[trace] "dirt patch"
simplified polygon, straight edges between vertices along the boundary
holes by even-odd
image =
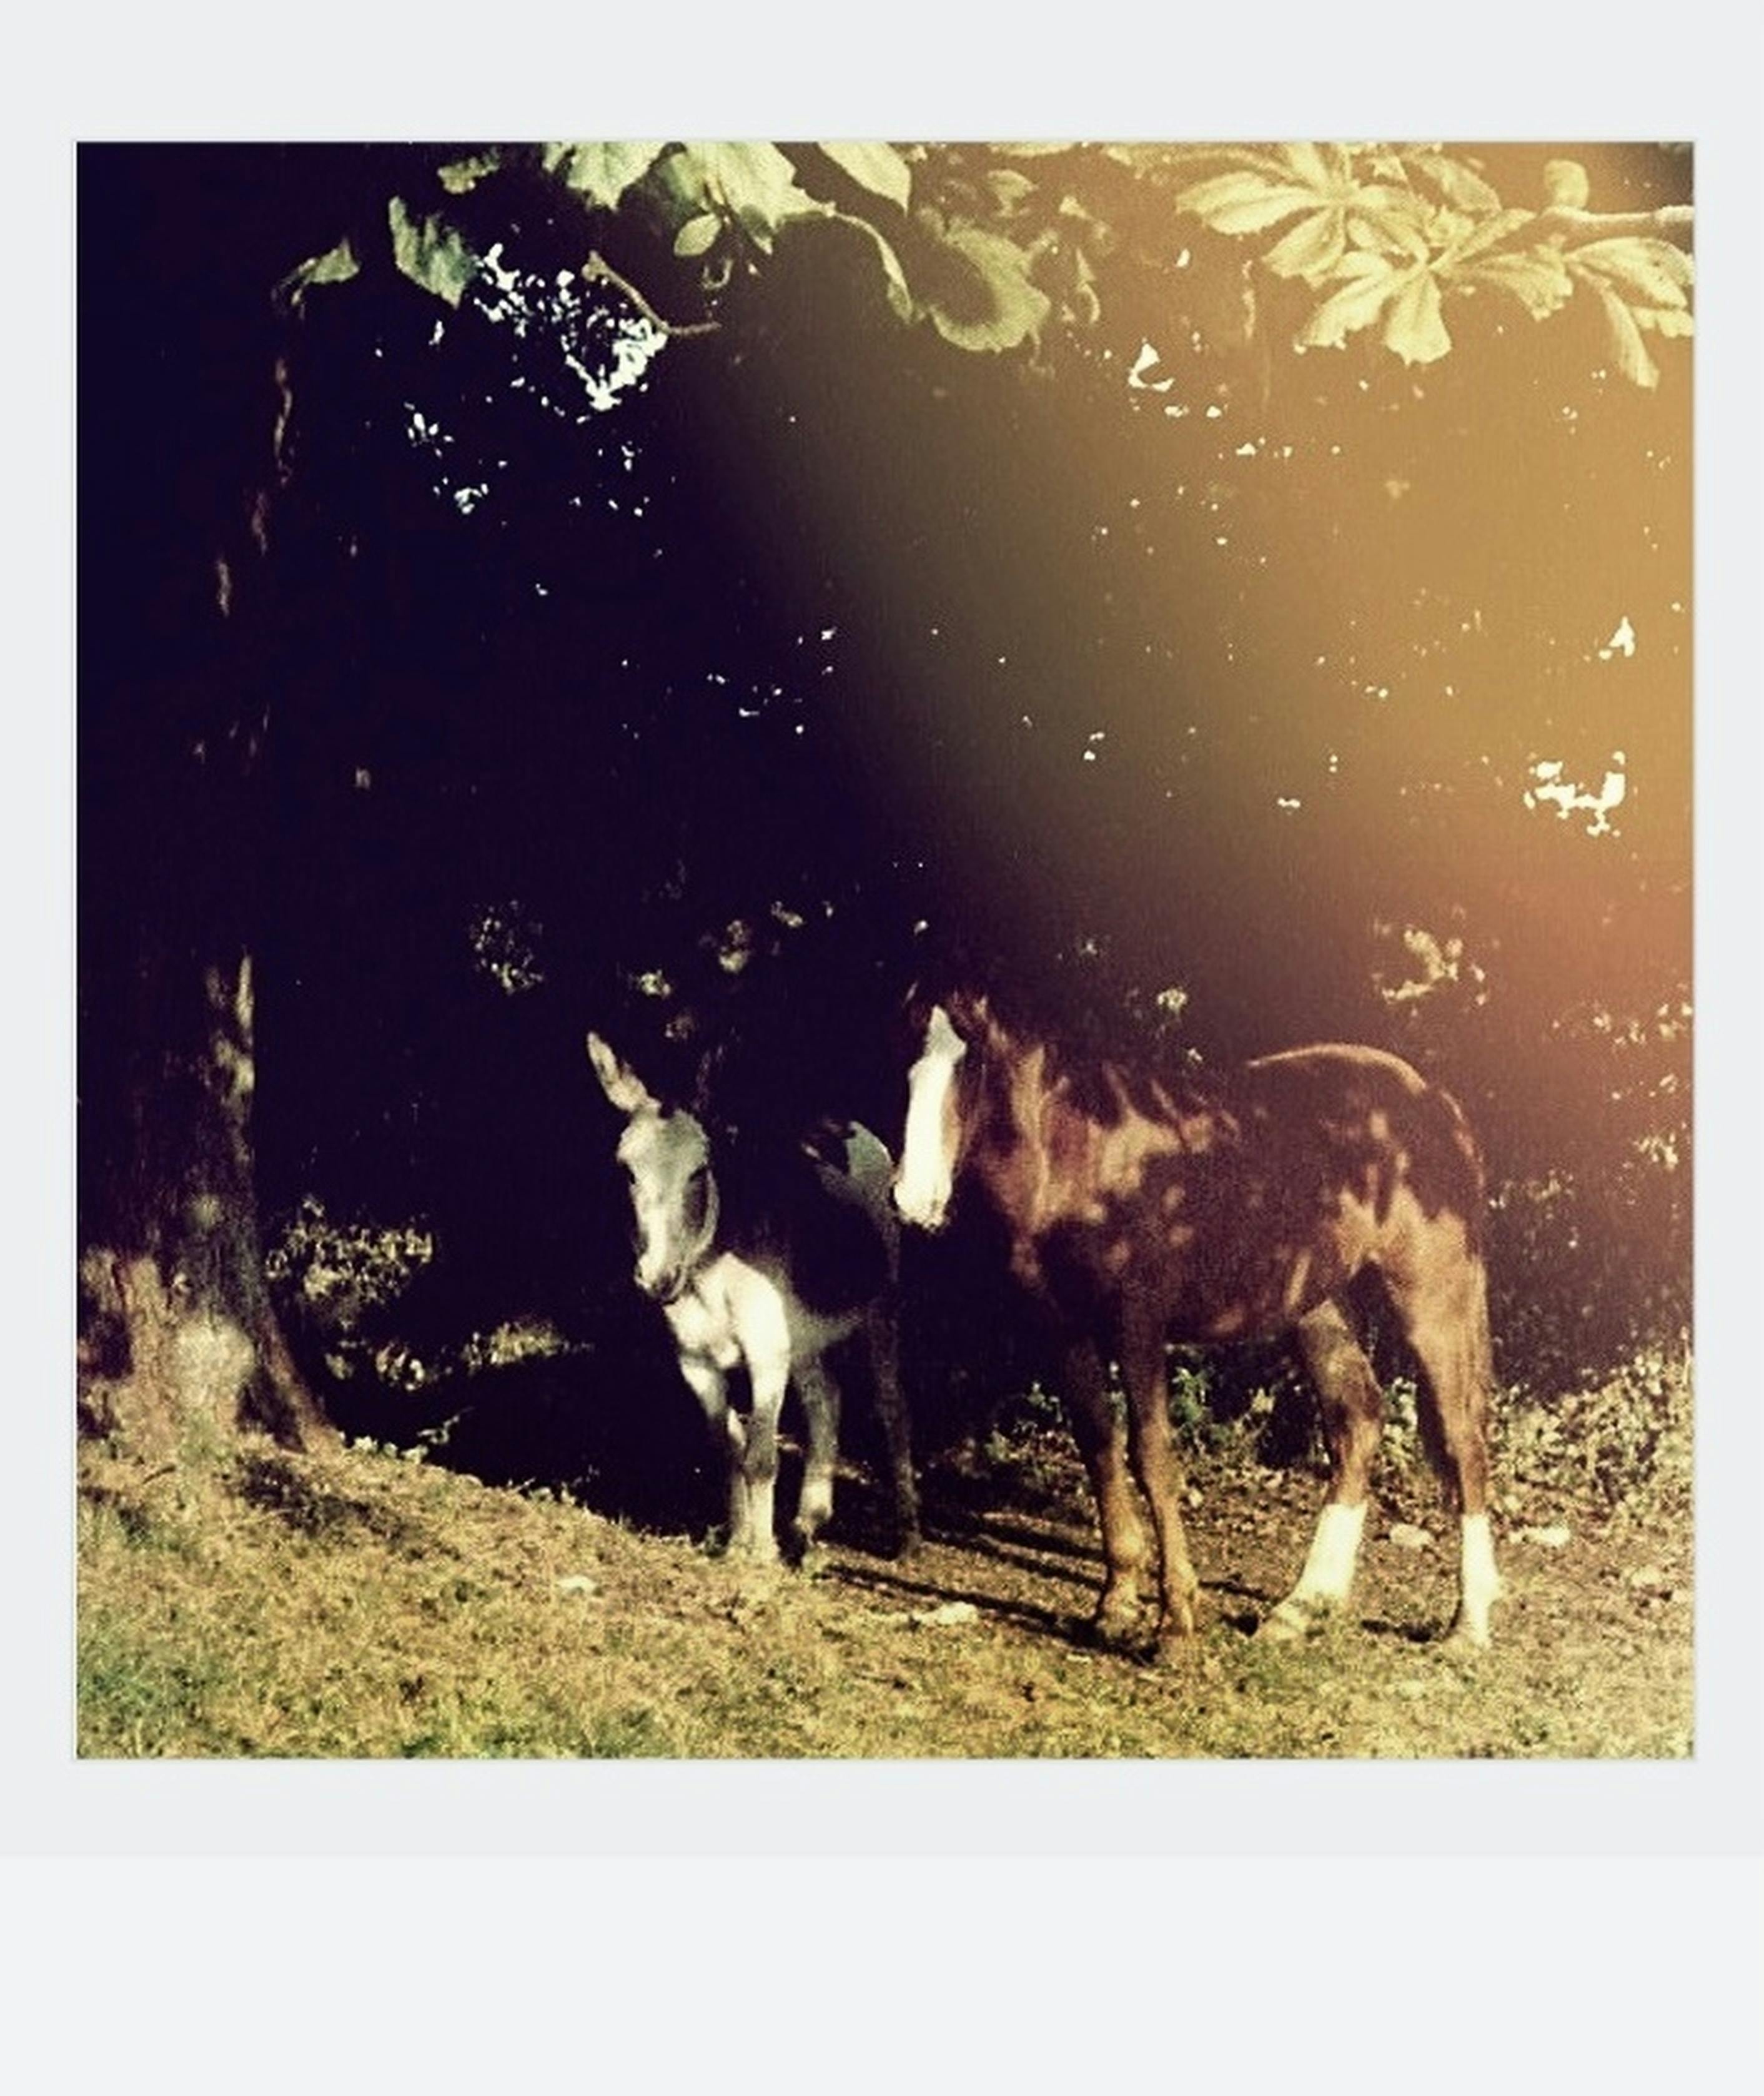
[[[928,1543],[904,1564],[879,1553],[885,1503],[861,1473],[845,1475],[832,1535],[804,1571],[732,1565],[686,1535],[640,1533],[552,1495],[502,1490],[379,1451],[217,1462],[208,1472],[86,1461],[80,1526],[81,1752],[90,1755],[801,1758],[1681,1757],[1692,1749],[1692,1603],[1688,1527],[1557,1502],[1509,1510],[1498,1525],[1505,1599],[1490,1651],[1469,1654],[1439,1640],[1454,1602],[1456,1546],[1447,1524],[1400,1489],[1373,1510],[1352,1609],[1306,1645],[1264,1645],[1251,1633],[1303,1561],[1321,1492],[1316,1478],[1221,1451],[1190,1460],[1190,1544],[1203,1583],[1203,1628],[1190,1649],[1162,1663],[1095,1647],[1086,1628],[1102,1577],[1098,1538],[1071,1443],[1051,1430],[980,1459],[972,1452],[932,1465],[925,1478]]]

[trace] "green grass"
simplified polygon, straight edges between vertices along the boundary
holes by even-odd
[[[1315,1481],[1261,1471],[1244,1445],[1194,1452],[1191,1542],[1207,1592],[1202,1635],[1181,1658],[1159,1666],[1089,1648],[1081,1628],[1094,1592],[1094,1534],[1067,1443],[1043,1434],[992,1478],[965,1480],[972,1513],[907,1570],[834,1545],[814,1579],[709,1559],[688,1538],[640,1535],[556,1497],[504,1491],[378,1449],[297,1457],[263,1444],[186,1443],[176,1463],[148,1464],[94,1443],[82,1450],[78,1530],[77,1749],[83,1757],[496,1758],[1683,1756],[1692,1747],[1691,1528],[1679,1503],[1679,1428],[1688,1444],[1688,1381],[1681,1395],[1648,1385],[1638,1431],[1616,1431],[1617,1397],[1590,1400],[1596,1460],[1550,1465],[1547,1491],[1503,1471],[1503,1564],[1510,1589],[1490,1653],[1467,1657],[1429,1638],[1452,1594],[1449,1537],[1421,1555],[1395,1547],[1373,1521],[1354,1609],[1305,1646],[1258,1644],[1242,1627],[1298,1565],[1315,1512]],[[1522,1467],[1554,1453],[1567,1429],[1552,1421],[1506,1435]],[[1605,1502],[1618,1444],[1635,1449],[1638,1493],[1614,1509]],[[956,1629],[913,1620],[950,1597],[974,1599],[979,1613]],[[1526,1543],[1524,1526],[1566,1510],[1567,1548]],[[1663,1593],[1629,1576],[1640,1564],[1665,1566]]]

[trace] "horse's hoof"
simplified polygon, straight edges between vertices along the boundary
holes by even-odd
[[[1336,1613],[1329,1604],[1304,1600],[1290,1596],[1282,1601],[1261,1623],[1254,1635],[1257,1641],[1272,1644],[1302,1642],[1319,1635]]]

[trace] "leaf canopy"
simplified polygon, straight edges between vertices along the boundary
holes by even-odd
[[[821,151],[849,177],[867,190],[906,210],[910,203],[912,168],[893,146],[877,142],[820,142]]]

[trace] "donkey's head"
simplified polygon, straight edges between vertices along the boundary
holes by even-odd
[[[628,1118],[617,1144],[617,1159],[627,1174],[636,1258],[635,1279],[643,1292],[666,1305],[679,1299],[714,1248],[718,1220],[718,1199],[705,1129],[691,1111],[665,1107],[602,1038],[591,1033],[587,1038],[589,1057],[607,1098]]]

